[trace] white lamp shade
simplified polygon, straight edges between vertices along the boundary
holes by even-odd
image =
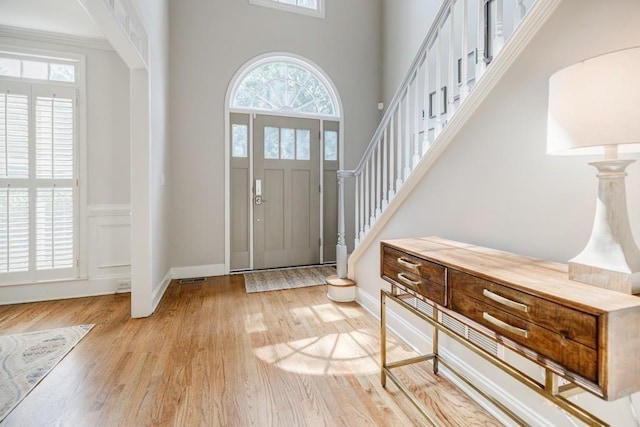
[[[610,53],[586,60],[561,70],[551,76],[549,83],[549,96],[547,134],[547,153],[552,154],[603,154],[602,146],[617,145],[619,152],[640,152],[640,46]]]

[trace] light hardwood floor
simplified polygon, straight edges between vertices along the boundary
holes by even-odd
[[[324,286],[246,295],[242,275],[211,278],[196,284],[171,284],[155,314],[145,319],[129,319],[129,296],[125,294],[41,303],[0,306],[0,335],[89,323],[96,325],[89,333],[18,406],[3,422],[2,426],[333,426],[395,426],[426,425],[425,421],[391,382],[385,390],[379,382],[379,323],[355,303],[335,304],[326,299]],[[495,426],[500,424],[445,380],[430,374],[425,364],[395,370],[418,391],[418,395],[441,419],[443,425],[468,426]],[[411,351],[392,337],[389,360],[412,355]]]

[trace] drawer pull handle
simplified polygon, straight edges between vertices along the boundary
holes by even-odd
[[[417,270],[420,266],[420,264],[413,263],[409,261],[402,257],[401,257],[397,259],[397,262],[401,265],[408,268]]]
[[[506,306],[526,313],[529,311],[529,307],[527,305],[513,301],[492,292],[486,289],[483,290],[483,295],[488,298],[494,301]]]
[[[494,325],[506,330],[507,331],[525,338],[528,338],[528,331],[524,329],[517,328],[494,317],[487,312],[483,312],[483,318]]]
[[[399,273],[397,276],[400,281],[405,284],[411,287],[416,288],[420,285],[420,281],[414,281],[408,278],[403,274],[405,273]]]

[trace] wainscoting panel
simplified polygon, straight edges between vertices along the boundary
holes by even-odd
[[[131,233],[131,222],[129,205],[94,205],[89,207],[88,212],[88,272],[89,278],[97,278],[130,275],[131,267],[130,245]]]

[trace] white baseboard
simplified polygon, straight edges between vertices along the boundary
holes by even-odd
[[[183,267],[175,267],[171,268],[171,279],[178,279],[199,277],[220,276],[225,274],[225,264],[209,264],[211,265],[206,265]]]
[[[153,293],[152,304],[152,308],[154,313],[170,283],[174,279],[179,279],[199,277],[207,277],[224,275],[225,268],[223,264],[210,264],[212,265],[207,265],[183,267],[173,267],[167,272],[159,286],[156,287]]]
[[[8,286],[0,286],[0,305],[25,303],[105,295],[118,293],[129,292],[131,278],[129,274],[78,280],[23,284]],[[172,279],[215,276],[224,275],[224,264],[214,264],[208,265],[170,268],[159,285],[154,289],[152,297],[152,309],[156,309]],[[124,282],[129,282],[129,289],[123,286]]]
[[[440,345],[438,350],[444,360],[456,370],[468,378],[482,390],[515,412],[529,424],[542,427],[552,427],[556,425],[546,419],[538,412],[516,397],[512,390],[507,390],[496,383],[475,369],[458,355]],[[407,345],[420,354],[431,353],[432,339],[421,330],[415,327],[396,312],[387,307],[387,328]],[[508,426],[516,425],[512,419],[495,407],[488,401],[482,397],[454,374],[441,365],[439,372],[446,378],[462,390],[499,421]],[[357,301],[362,307],[373,315],[376,319],[380,318],[380,300],[358,287]]]
[[[173,279],[172,272],[173,269],[168,270],[159,286],[157,286],[153,292],[152,301],[152,311],[155,312],[171,281]]]
[[[126,275],[77,280],[35,283],[24,284],[9,286],[0,286],[0,305],[48,301],[114,294],[118,292],[122,292],[121,285],[122,282],[130,281],[130,275]]]

